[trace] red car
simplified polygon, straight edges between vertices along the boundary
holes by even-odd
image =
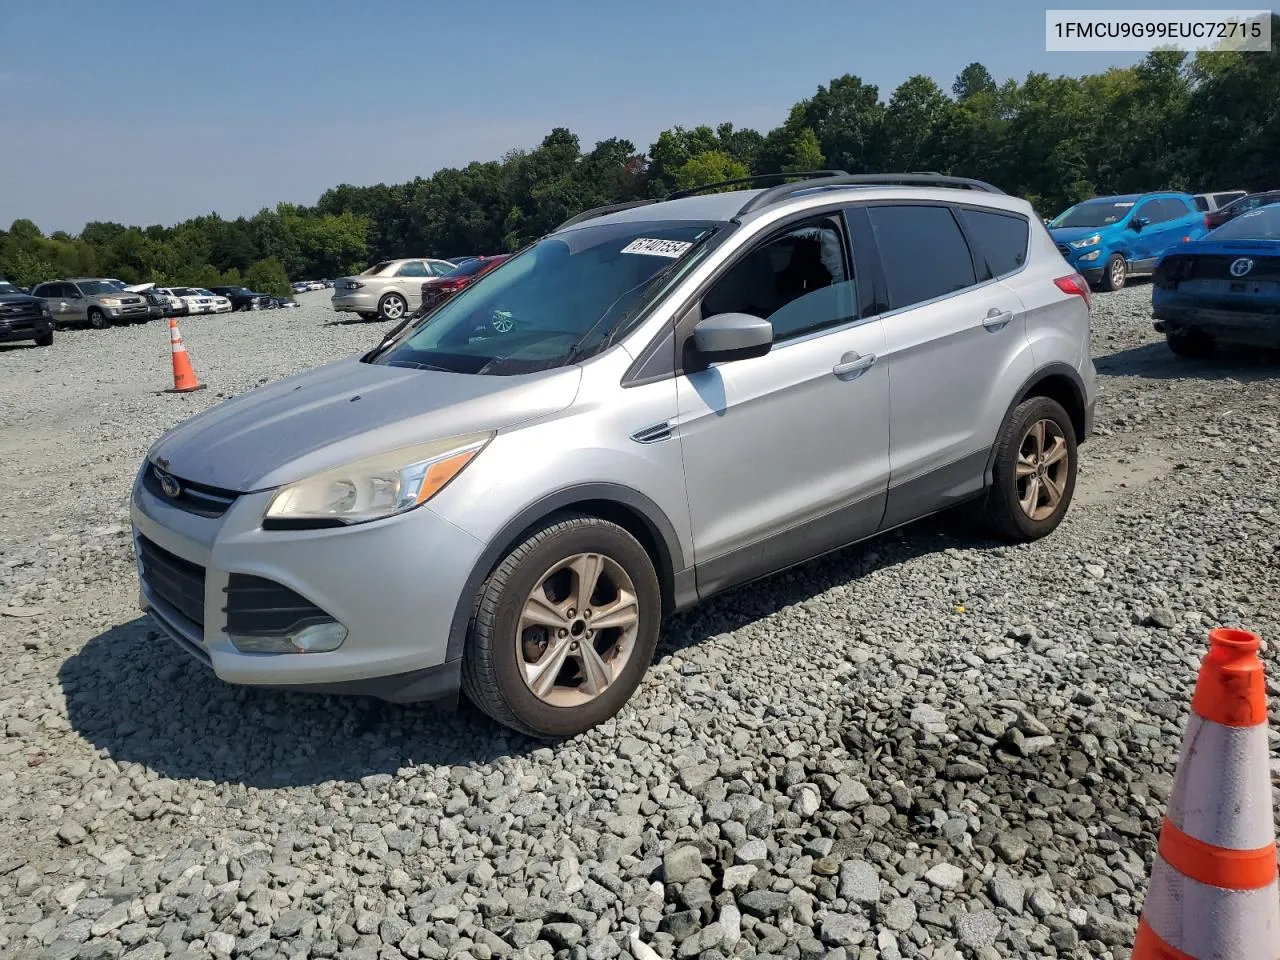
[[[1241,214],[1265,205],[1280,202],[1280,190],[1272,190],[1250,194],[1240,198],[1225,206],[1205,214],[1205,224],[1207,228],[1214,229],[1233,219]]]
[[[447,275],[430,279],[421,285],[422,304],[419,310],[420,314],[433,309],[509,258],[509,254],[474,258],[463,263]]]

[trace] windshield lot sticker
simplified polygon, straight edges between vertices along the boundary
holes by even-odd
[[[637,238],[624,247],[621,252],[625,253],[660,256],[671,258],[678,258],[692,246],[691,242],[672,240]]]

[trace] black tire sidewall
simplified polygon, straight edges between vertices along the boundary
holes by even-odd
[[[653,566],[642,546],[621,527],[600,521],[584,521],[553,532],[522,557],[501,588],[499,596],[488,597],[496,601],[495,614],[483,637],[475,636],[472,640],[488,645],[494,676],[505,705],[521,724],[545,737],[559,738],[576,735],[613,717],[628,701],[647,670],[657,641],[661,618],[661,591]],[[570,708],[554,707],[536,698],[523,679],[515,650],[515,631],[523,603],[538,581],[557,561],[577,553],[602,553],[619,563],[631,578],[636,590],[640,613],[636,645],[621,676],[602,695],[582,706]],[[477,633],[484,628],[478,620]]]
[[[1035,397],[1023,402],[1014,410],[1002,440],[993,471],[994,491],[996,508],[1004,515],[999,518],[1004,526],[1015,528],[1019,539],[1032,540],[1048,535],[1062,522],[1073,500],[1078,470],[1078,444],[1073,423],[1064,408],[1054,400],[1044,397]],[[1062,431],[1067,443],[1069,461],[1067,481],[1062,499],[1054,513],[1047,518],[1038,521],[1028,517],[1019,504],[1016,482],[1016,461],[1022,440],[1033,423],[1043,419],[1053,420]]]
[[[103,312],[95,308],[87,312],[87,319],[91,328],[96,329],[105,329],[108,325],[108,320]]]
[[[378,305],[377,318],[382,320],[403,319],[408,308],[406,299],[400,295],[395,293],[390,293],[383,296]],[[398,300],[405,306],[399,318],[392,318],[386,315],[385,305],[394,299]]]

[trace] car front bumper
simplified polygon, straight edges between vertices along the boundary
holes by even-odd
[[[367,695],[400,702],[456,697],[460,662],[447,662],[448,637],[466,582],[484,547],[479,541],[424,507],[382,521],[330,529],[281,531],[263,530],[260,522],[273,490],[239,495],[220,517],[200,516],[151,491],[143,481],[144,469],[135,480],[131,506],[132,529],[140,582],[140,604],[167,636],[225,681],[237,684]],[[235,647],[228,633],[229,584],[232,573],[263,578],[296,594],[345,627],[348,635],[335,651],[302,653],[245,653]],[[183,594],[162,563],[146,567],[142,551],[157,548],[188,572],[187,584],[200,582],[198,610],[190,617],[180,610]]]
[[[146,319],[151,315],[149,305],[144,304],[115,307],[105,306],[101,308],[108,318],[115,320],[123,320]]]
[[[0,342],[15,342],[29,340],[52,333],[54,329],[54,320],[50,317],[41,316],[32,318],[16,318],[0,321]]]
[[[1280,348],[1280,303],[1269,310],[1224,309],[1220,307],[1161,303],[1157,301],[1153,307],[1154,318],[1153,327],[1157,332],[1176,335],[1193,331],[1199,331],[1224,342],[1264,348]]]

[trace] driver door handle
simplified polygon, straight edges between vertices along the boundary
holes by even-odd
[[[832,369],[833,374],[842,381],[850,381],[858,378],[876,362],[877,358],[875,354],[869,354],[861,355],[851,352],[843,355],[840,361]]]
[[[990,331],[998,331],[1008,324],[1012,320],[1013,315],[1012,311],[1001,311],[995,308],[991,308],[988,312],[986,317],[983,321],[983,326]]]

